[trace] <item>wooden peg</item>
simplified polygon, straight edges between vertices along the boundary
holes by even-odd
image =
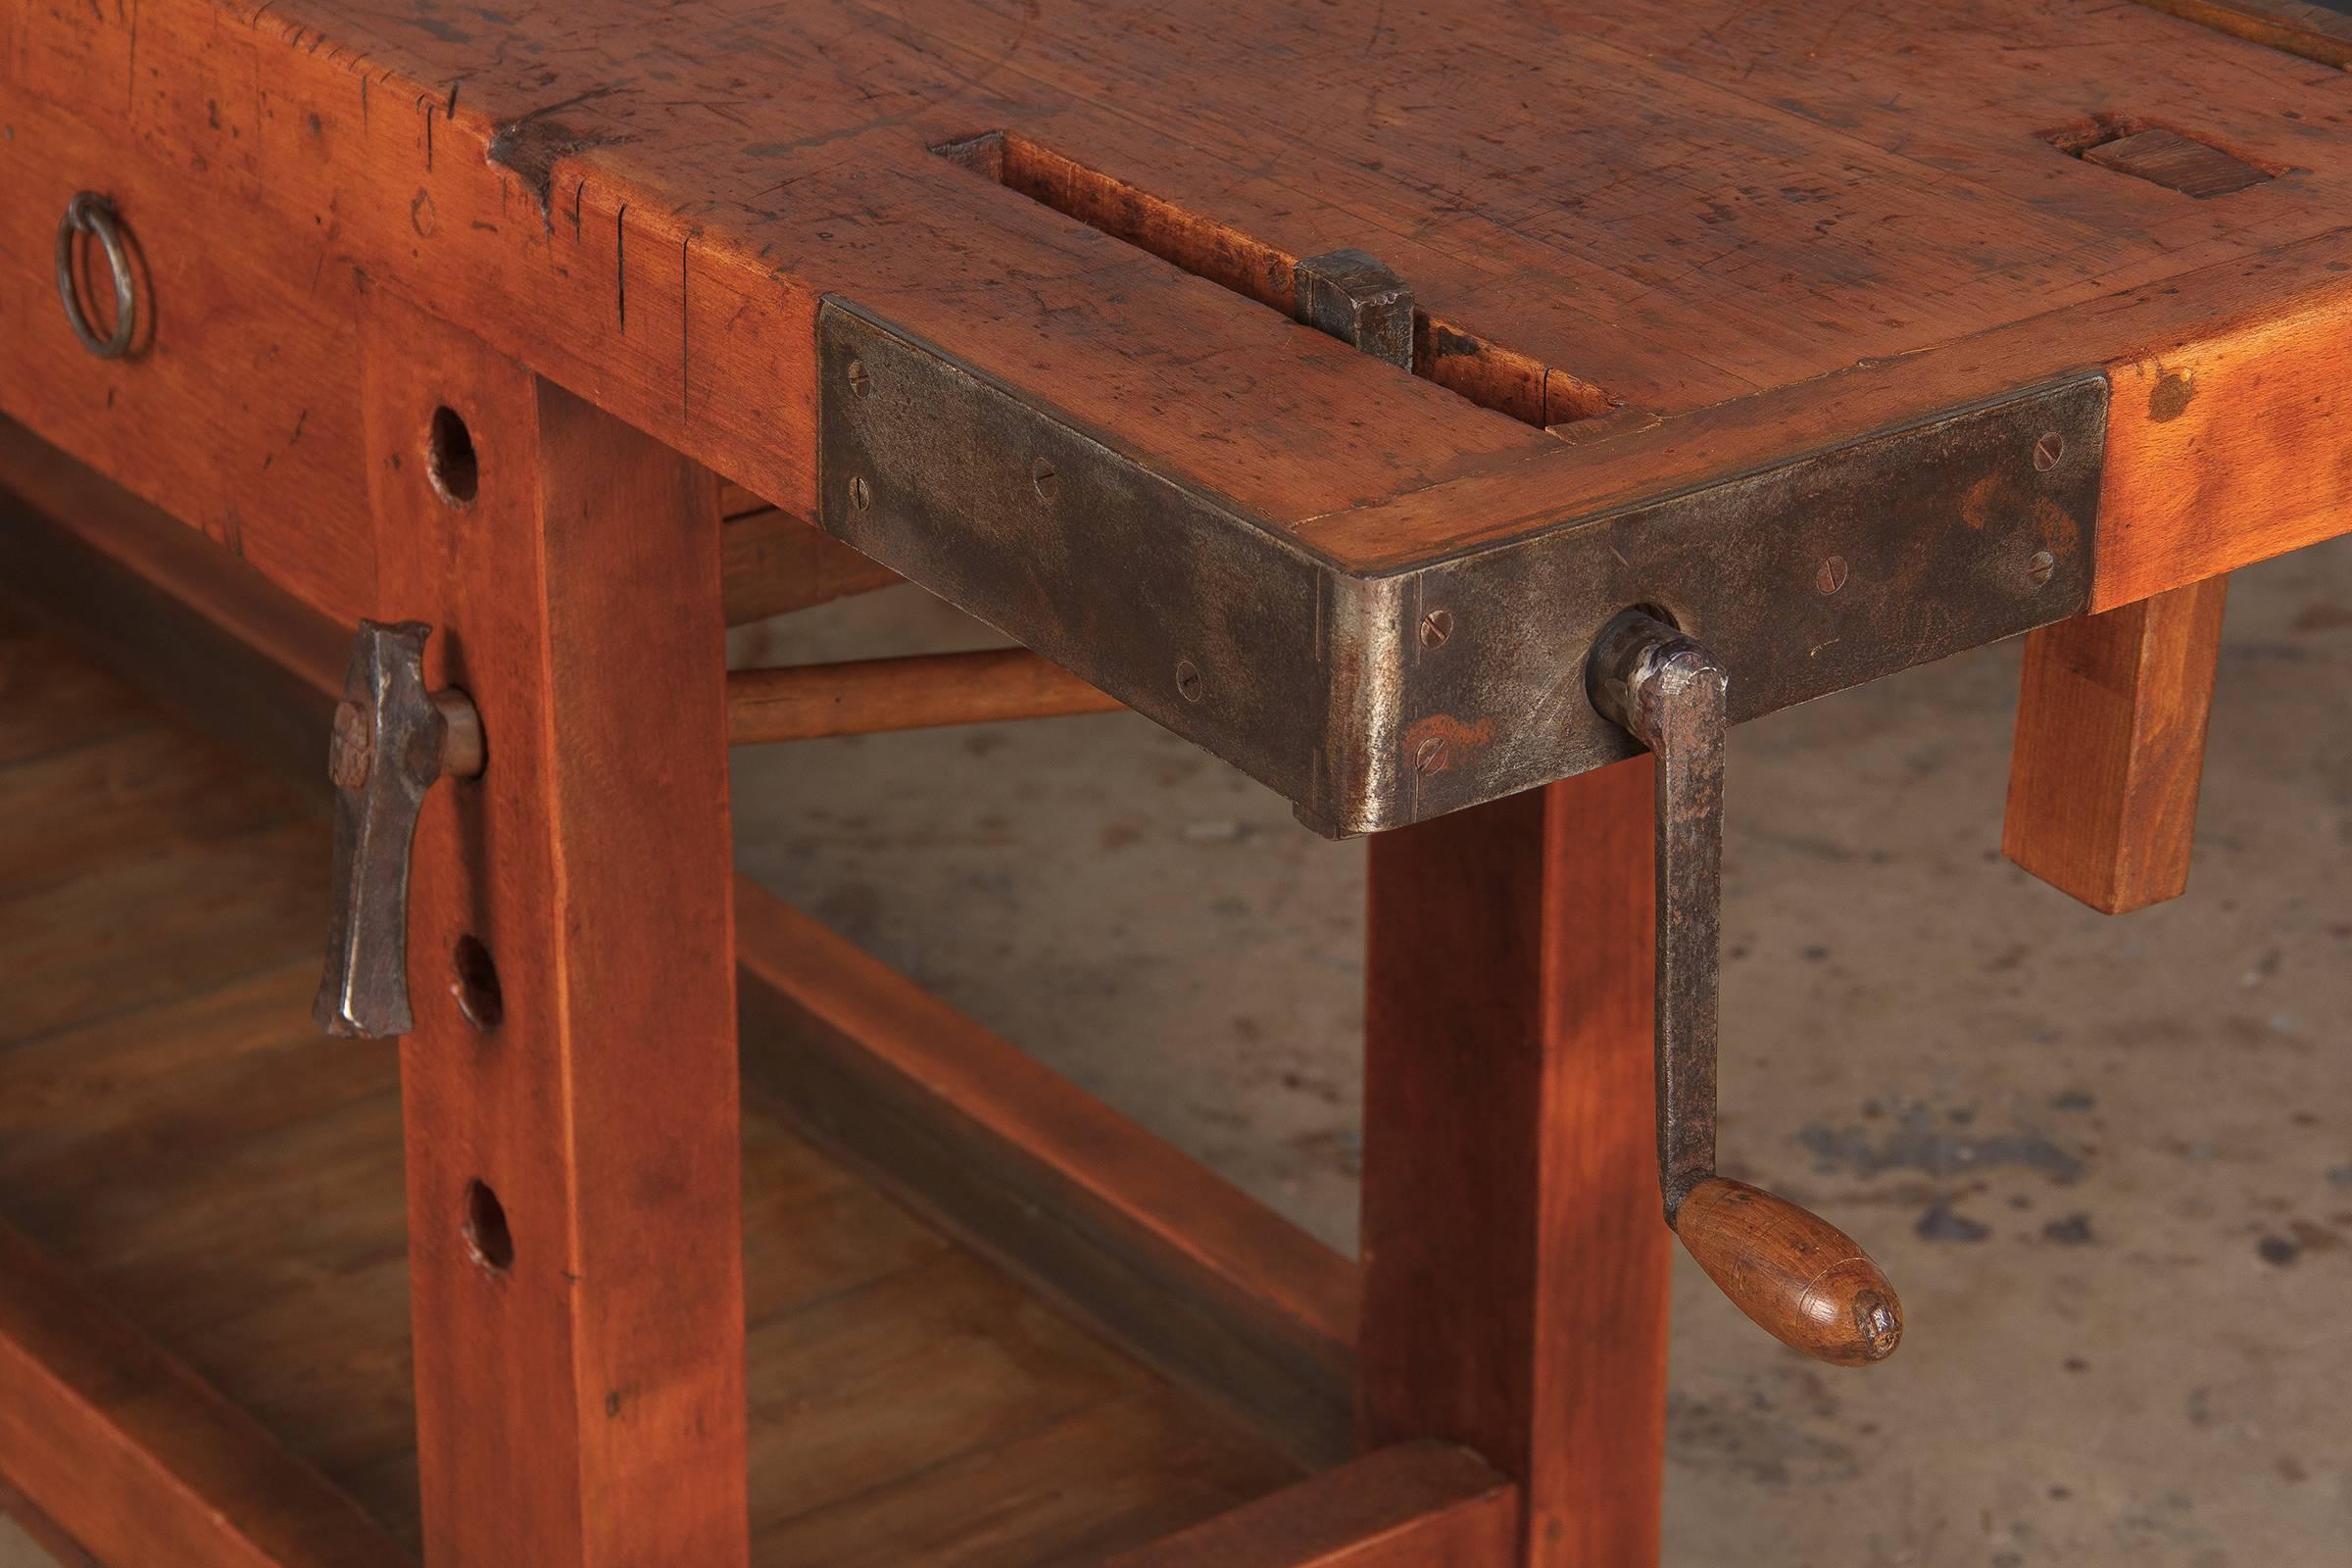
[[[2218,576],[2106,612],[2041,628],[2028,638],[2002,848],[2012,861],[2062,891],[2106,913],[2123,913],[2178,897],[2185,890],[2228,577]]]

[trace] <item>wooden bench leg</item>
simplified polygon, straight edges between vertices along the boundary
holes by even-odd
[[[419,1457],[427,1568],[671,1563],[739,1568],[748,1558],[741,1194],[718,523],[710,480],[665,448],[379,290],[367,330],[366,418],[383,617],[430,621],[428,679],[470,694],[488,737],[484,775],[433,787],[416,842],[409,964],[417,1023],[401,1047]]]
[[[2003,838],[2004,853],[2018,865],[2093,907],[2114,914],[2177,898],[2185,891],[2227,586],[2223,575],[2125,606],[2041,628],[2028,638]]]
[[[1369,930],[1363,1235],[1365,1297],[1359,1370],[1360,1436],[1368,1447],[1430,1437],[1464,1443],[1521,1485],[1525,1510],[1521,1561],[1542,1568],[1647,1568],[1658,1559],[1671,1234],[1662,1222],[1655,1171],[1651,1040],[1652,907],[1650,761],[1643,759],[1372,840]]]

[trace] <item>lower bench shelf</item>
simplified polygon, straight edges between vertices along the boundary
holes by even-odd
[[[325,1041],[307,1022],[324,916],[326,832],[315,809],[149,709],[122,688],[14,619],[0,624],[0,1204],[21,1267],[0,1270],[0,1298],[48,1270],[136,1328],[98,1349],[136,1360],[137,1399],[204,1398],[204,1385],[250,1415],[287,1460],[349,1495],[411,1557],[417,1538],[397,1063],[390,1045]],[[805,1141],[747,1088],[745,1156],[753,1520],[758,1560],[803,1564],[1042,1564],[1096,1561],[1291,1485],[1302,1472],[1291,1457],[1082,1329]],[[43,1502],[0,1450],[0,1480]]]

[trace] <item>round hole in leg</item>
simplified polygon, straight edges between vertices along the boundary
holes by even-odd
[[[478,492],[478,463],[470,433],[464,419],[451,407],[437,406],[429,421],[426,446],[426,467],[433,486],[445,501],[460,507],[470,503]]]
[[[503,994],[492,954],[479,939],[469,934],[461,937],[454,950],[452,990],[466,1020],[478,1031],[489,1032],[503,1022]]]
[[[476,1180],[469,1183],[466,1194],[466,1217],[461,1230],[475,1261],[491,1271],[503,1273],[510,1269],[514,1259],[514,1243],[503,1206],[494,1191],[486,1183]]]

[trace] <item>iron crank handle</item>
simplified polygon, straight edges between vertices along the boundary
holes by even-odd
[[[472,703],[460,691],[427,692],[421,659],[431,627],[416,621],[388,624],[361,621],[330,739],[328,773],[337,793],[329,932],[324,970],[313,1010],[316,1023],[332,1037],[383,1038],[404,1035],[414,1027],[407,975],[407,917],[411,850],[425,792],[442,775],[477,776],[485,762],[482,728]]]
[[[1723,776],[1728,718],[1728,673],[1705,648],[1651,614],[1628,611],[1602,631],[1587,662],[1588,690],[1596,708],[1646,747],[1654,757],[1656,914],[1655,1053],[1659,1174],[1666,1217],[1693,1257],[1740,1309],[1784,1344],[1829,1363],[1859,1366],[1891,1355],[1901,1335],[1900,1305],[1892,1287],[1863,1250],[1829,1222],[1770,1193],[1715,1174]]]

